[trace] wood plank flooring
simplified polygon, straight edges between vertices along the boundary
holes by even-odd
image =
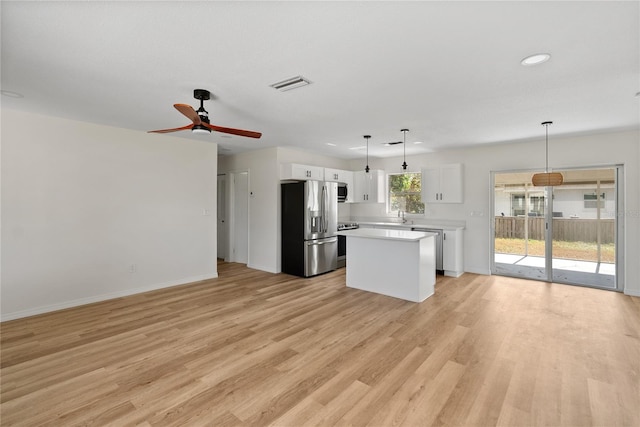
[[[612,292],[494,276],[466,274],[457,279],[438,277],[435,295],[420,305],[345,287],[345,269],[310,279],[255,271],[238,264],[219,263],[220,278],[3,323],[1,327],[1,378],[0,421],[1,426],[69,425],[160,426],[210,425],[215,426],[350,426],[531,426],[640,426],[640,299]]]

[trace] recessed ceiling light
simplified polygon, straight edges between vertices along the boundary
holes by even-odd
[[[7,90],[0,90],[0,93],[4,96],[10,97],[13,98],[23,98],[24,96],[24,95],[17,92],[15,92]]]
[[[540,54],[535,54],[527,57],[521,60],[521,64],[524,66],[530,66],[540,64],[545,62],[549,60],[551,56],[550,54],[546,53],[538,53]]]
[[[421,141],[415,141],[414,144],[416,145],[424,143]]]
[[[357,150],[364,149],[367,147],[365,146],[358,146],[356,147],[349,147],[350,150]]]
[[[333,147],[338,146],[334,143],[326,143],[327,146],[331,146]]]

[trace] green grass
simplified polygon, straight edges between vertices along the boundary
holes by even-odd
[[[592,242],[577,242],[553,241],[553,257],[557,258],[597,262],[597,244]],[[495,238],[495,253],[543,256],[545,252],[544,241],[539,240],[528,240],[528,250],[525,254],[525,243],[524,239]],[[601,262],[615,263],[615,246],[612,242],[607,244],[601,244]]]

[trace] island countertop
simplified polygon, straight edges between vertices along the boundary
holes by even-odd
[[[417,241],[429,237],[436,236],[436,233],[414,231],[399,229],[382,229],[358,228],[358,229],[338,231],[336,234],[348,237],[354,237],[389,240],[412,241]]]

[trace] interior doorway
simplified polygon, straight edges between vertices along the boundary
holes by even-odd
[[[228,251],[228,235],[229,233],[227,225],[227,178],[226,174],[217,175],[217,257],[220,259],[226,260]]]
[[[248,264],[249,258],[249,171],[241,171],[239,172],[233,172],[229,174],[229,213],[227,222],[229,229],[229,252],[227,257],[227,261]]]
[[[530,183],[534,171],[497,172],[493,174],[493,208],[492,273],[497,274],[614,290],[622,290],[623,282],[620,250],[624,236],[622,230],[623,224],[617,218],[623,204],[621,186],[622,166],[554,170],[563,174],[564,180],[563,185],[551,187],[535,187]]]

